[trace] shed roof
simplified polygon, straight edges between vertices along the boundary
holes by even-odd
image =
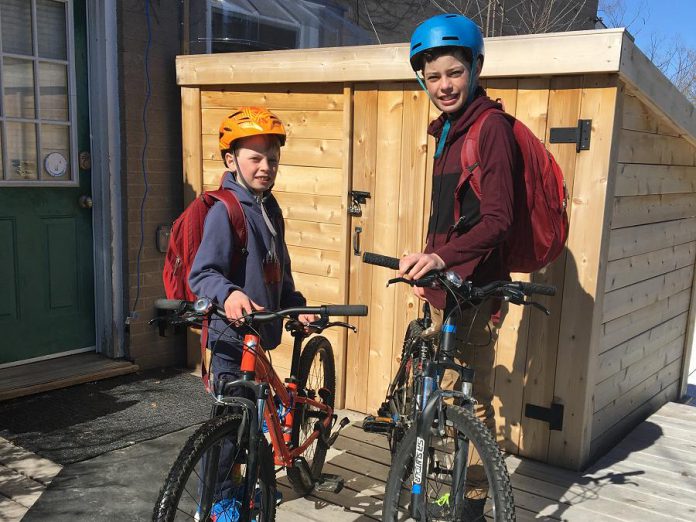
[[[582,74],[595,73],[617,73],[643,102],[672,122],[687,140],[696,146],[696,109],[638,48],[624,28],[486,38],[486,59],[482,74],[483,78]],[[411,80],[415,77],[408,61],[408,44],[380,45],[183,56],[177,56],[177,83],[182,86],[342,82],[365,81],[398,81]]]

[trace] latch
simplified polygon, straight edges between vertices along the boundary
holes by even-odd
[[[524,414],[527,418],[543,421],[549,423],[549,430],[561,431],[563,426],[564,405],[553,402],[550,407],[544,407],[527,403],[525,406]]]
[[[354,191],[352,190],[348,192],[351,199],[351,201],[348,209],[348,213],[353,216],[362,216],[362,210],[361,205],[366,203],[366,199],[371,197],[371,193],[364,191]]]
[[[550,143],[576,143],[576,152],[580,152],[582,150],[589,150],[590,148],[592,120],[578,120],[578,124],[577,127],[558,127],[550,129]]]

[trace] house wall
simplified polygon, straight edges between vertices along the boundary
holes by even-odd
[[[694,317],[689,315],[696,254],[696,148],[683,139],[673,127],[645,106],[632,93],[627,92],[624,99],[623,122],[621,128],[606,277],[606,292],[604,300],[593,404],[591,454],[598,454],[625,434],[629,429],[669,400],[677,399],[688,324]]]
[[[146,111],[146,127],[143,126],[143,109],[145,104],[147,85],[145,70],[145,57],[148,38],[147,21],[143,2],[136,0],[118,2],[118,25],[120,81],[119,90],[121,105],[122,181],[124,217],[124,257],[127,309],[132,312],[139,287],[139,301],[136,309],[137,317],[131,319],[128,336],[128,355],[142,368],[177,364],[184,360],[183,342],[175,337],[159,337],[156,329],[146,323],[154,315],[153,300],[164,295],[161,277],[164,255],[156,250],[155,238],[158,225],[168,225],[181,212],[183,203],[182,189],[180,92],[176,85],[175,70],[175,56],[180,50],[178,9],[171,9],[168,3],[150,2],[151,41],[147,57],[151,92]],[[146,187],[145,176],[148,187],[142,223],[140,209]],[[141,157],[146,139],[145,170],[141,164]],[[142,240],[139,275],[136,265]]]

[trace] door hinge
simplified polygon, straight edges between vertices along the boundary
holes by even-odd
[[[576,143],[576,152],[580,152],[582,150],[589,150],[590,148],[592,120],[584,120],[580,119],[578,123],[577,127],[558,127],[550,129],[550,143]]]
[[[549,430],[561,431],[563,426],[564,405],[553,402],[550,407],[543,407],[527,403],[525,406],[524,415],[531,419],[540,420],[544,422],[549,422]]]

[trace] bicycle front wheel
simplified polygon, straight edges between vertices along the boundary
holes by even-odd
[[[433,429],[429,446],[424,450],[427,456],[428,466],[423,471],[421,487],[424,497],[425,521],[471,521],[489,519],[499,522],[515,521],[513,494],[507,469],[498,446],[488,429],[466,409],[450,405],[445,407],[444,413],[446,424],[444,435],[438,435]],[[392,463],[385,492],[383,521],[394,521],[410,520],[411,487],[413,482],[413,467],[416,444],[416,430],[414,425],[406,434]],[[480,457],[481,463],[468,467],[467,456],[470,451],[469,441]]]
[[[299,388],[306,391],[308,397],[319,400],[319,390],[323,388],[328,392],[326,404],[333,409],[335,398],[335,365],[333,351],[329,340],[322,336],[318,336],[311,339],[304,348],[301,355],[299,374]],[[301,446],[313,432],[316,422],[324,419],[324,413],[317,409],[307,405],[296,407],[291,436],[293,447]],[[303,455],[309,466],[313,481],[320,478],[328,448],[318,437],[305,451]],[[299,470],[292,468],[288,468],[287,473],[294,490],[299,494],[304,496],[311,491],[302,481]]]
[[[261,439],[259,447],[257,481],[255,490],[250,496],[252,507],[242,505],[247,469],[246,463],[249,455],[248,424],[239,413],[212,418],[201,426],[188,440],[171,469],[158,497],[153,513],[153,521],[161,522],[184,521],[238,520],[242,514],[249,512],[249,520],[274,522],[276,485],[272,454],[265,439]]]

